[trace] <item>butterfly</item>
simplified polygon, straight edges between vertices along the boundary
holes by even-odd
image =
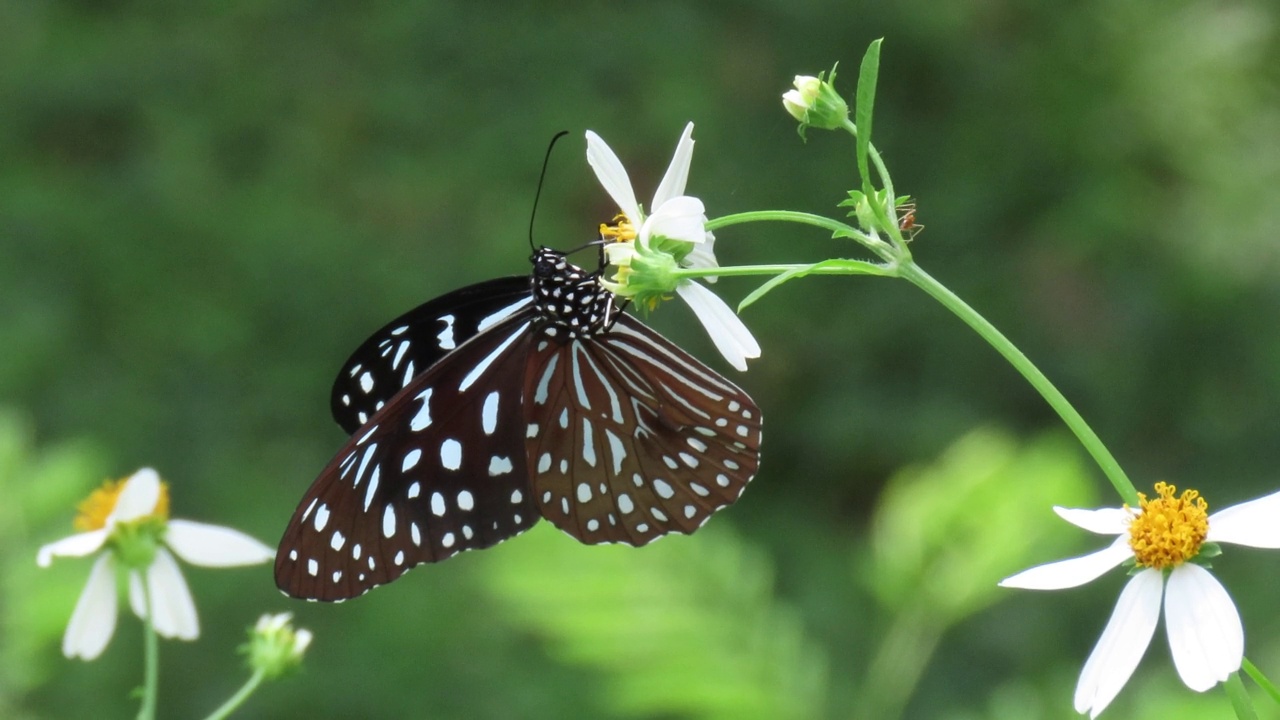
[[[543,247],[533,252],[531,275],[500,278],[466,287],[431,300],[388,323],[364,342],[342,367],[331,394],[333,419],[351,436],[304,494],[280,542],[275,565],[276,585],[289,596],[326,601],[342,601],[394,580],[417,564],[441,561],[462,551],[490,547],[530,528],[542,517],[585,544],[621,543],[640,547],[669,533],[692,533],[718,510],[736,501],[758,470],[761,410],[744,391],[627,313],[598,281],[603,267],[591,273],[571,263],[564,253]]]

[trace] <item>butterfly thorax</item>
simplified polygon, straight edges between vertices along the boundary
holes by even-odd
[[[618,310],[614,303],[614,295],[600,285],[598,273],[590,273],[569,262],[562,253],[546,248],[540,248],[531,259],[535,268],[530,281],[537,319],[546,334],[564,340],[590,337],[607,330]]]

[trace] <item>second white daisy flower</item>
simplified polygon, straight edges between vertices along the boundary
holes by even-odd
[[[1034,567],[1003,580],[1000,586],[1040,590],[1062,589],[1082,585],[1125,563],[1135,567],[1099,640],[1083,668],[1074,697],[1074,709],[1095,719],[1114,699],[1132,675],[1154,636],[1162,605],[1172,658],[1180,678],[1192,690],[1203,693],[1241,668],[1245,638],[1239,613],[1223,585],[1200,563],[1218,553],[1216,543],[1230,543],[1262,548],[1280,548],[1280,492],[1208,515],[1206,501],[1191,489],[1178,496],[1172,485],[1156,483],[1157,496],[1149,500],[1142,494],[1140,508],[1073,509],[1054,507],[1055,513],[1072,524],[1097,534],[1117,536],[1107,548],[1087,555]]]

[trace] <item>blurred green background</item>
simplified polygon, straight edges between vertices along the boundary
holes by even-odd
[[[698,146],[689,188],[714,215],[772,207],[828,213],[854,184],[852,143],[818,131],[803,145],[778,99],[796,73],[815,74],[839,60],[846,95],[867,42],[885,36],[875,140],[927,229],[912,246],[919,262],[1003,329],[1078,406],[1143,490],[1159,479],[1197,488],[1218,508],[1280,487],[1280,9],[1272,0],[838,3],[815,0],[626,4],[560,3],[22,0],[0,4],[0,707],[2,718],[132,718],[141,659],[139,623],[127,617],[101,660],[64,660],[58,642],[90,563],[67,560],[37,571],[35,549],[70,532],[75,503],[99,482],[151,464],[172,484],[174,516],[232,525],[274,544],[303,491],[344,439],[327,414],[331,375],[370,330],[429,297],[486,277],[527,272],[525,234],[543,150],[554,131],[573,132],[556,152],[538,218],[537,240],[563,249],[586,242],[615,210],[583,162],[581,131],[594,128],[618,151],[646,201],[686,120],[696,121]],[[642,550],[584,547],[546,526],[487,552],[466,554],[339,607],[283,599],[266,569],[187,569],[204,629],[198,643],[162,643],[161,716],[198,717],[216,707],[245,677],[233,650],[260,612],[290,610],[317,635],[304,674],[263,688],[241,718],[1069,718],[1072,686],[1124,580],[1119,571],[1080,590],[1043,594],[995,589],[1004,574],[1099,545],[1052,516],[1049,505],[1114,504],[1115,496],[1042,400],[975,335],[907,283],[829,277],[790,283],[744,314],[765,352],[740,381],[768,416],[761,472],[742,499],[696,536],[671,538]],[[1216,567],[1242,609],[1250,658],[1280,678],[1280,556],[1230,549]],[[1108,717],[1231,718],[1221,690],[1198,696],[1178,684],[1162,633]],[[805,228],[752,224],[718,234],[721,263],[800,262],[856,252]],[[679,343],[731,375],[685,307],[672,302],[650,320]],[[735,303],[753,284],[724,279],[716,289]]]

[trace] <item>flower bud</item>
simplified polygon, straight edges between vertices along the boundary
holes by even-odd
[[[847,104],[833,86],[836,74],[834,66],[829,73],[819,73],[818,77],[808,76],[795,76],[794,89],[785,92],[782,97],[784,108],[801,123],[800,130],[802,137],[805,127],[816,127],[822,129],[838,129],[848,120],[849,110]]]
[[[292,628],[290,612],[273,615],[263,615],[249,632],[250,640],[241,650],[249,657],[249,665],[253,670],[262,672],[267,679],[275,679],[299,668],[304,655],[313,637],[309,630]]]

